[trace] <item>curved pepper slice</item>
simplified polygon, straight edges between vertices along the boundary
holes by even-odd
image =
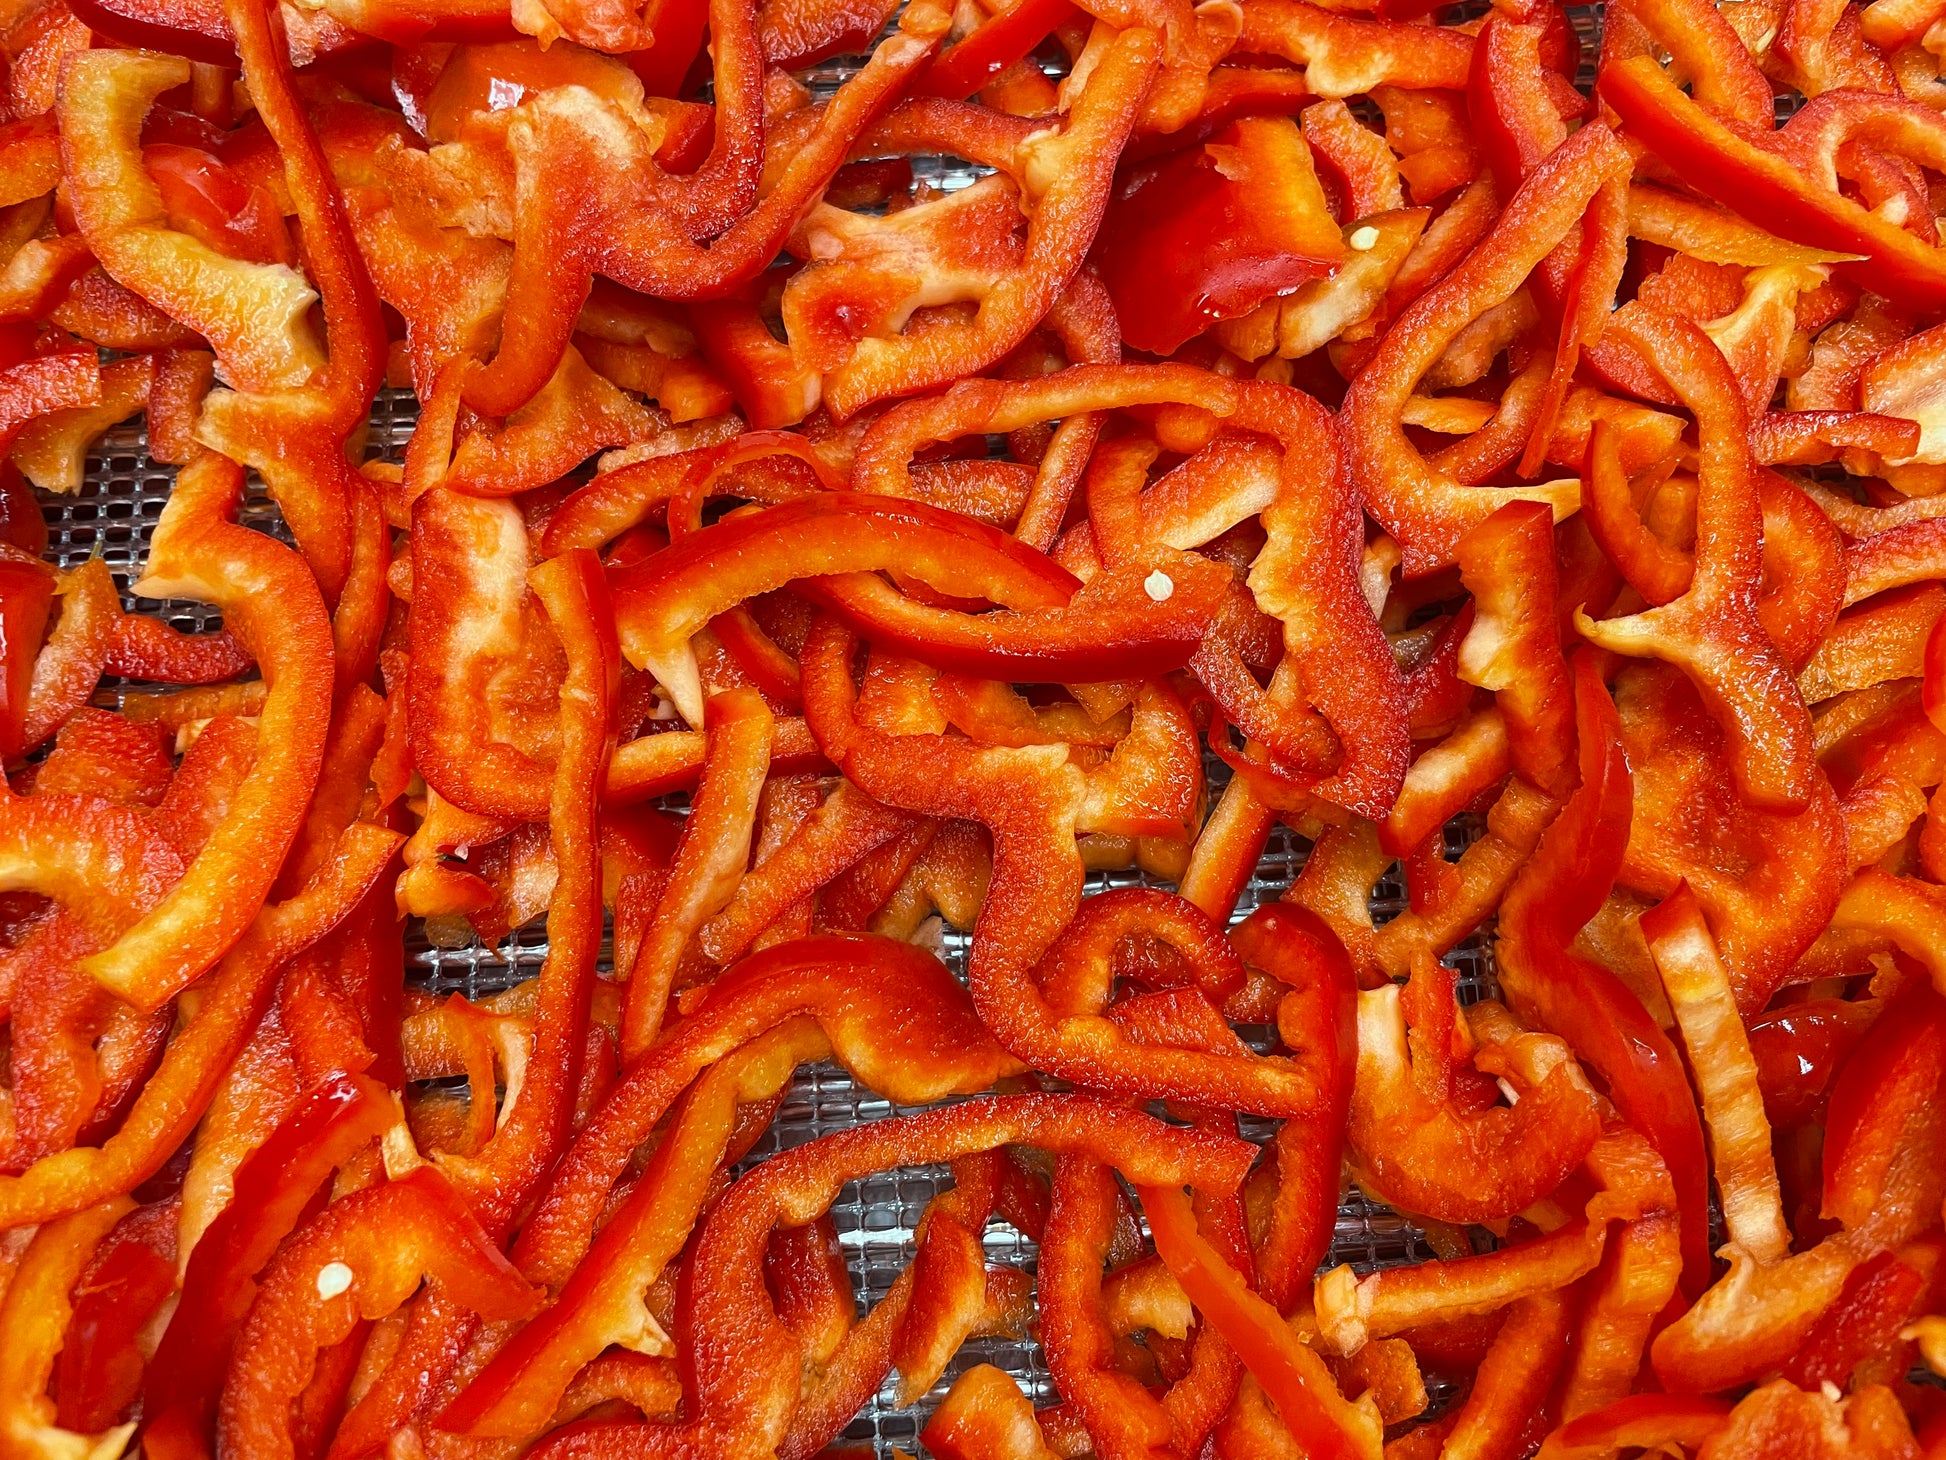
[[[1636,55],[1603,67],[1597,94],[1621,118],[1631,136],[1641,141],[1689,186],[1788,240],[1864,259],[1835,265],[1837,271],[1899,303],[1928,311],[1946,303],[1946,253],[1831,188],[1792,150],[1751,141],[1691,99],[1653,56]],[[1936,115],[1928,115],[1927,130],[1936,127]]]
[[[425,1167],[400,1180],[360,1191],[328,1206],[282,1247],[266,1273],[231,1357],[219,1415],[218,1453],[290,1453],[293,1404],[308,1384],[320,1352],[346,1339],[359,1323],[388,1316],[427,1279],[450,1300],[483,1318],[505,1320],[530,1313],[541,1296],[520,1277],[446,1181]]]
[[[1114,300],[1126,345],[1165,356],[1214,323],[1250,311],[1268,297],[1285,294],[1336,269],[1348,253],[1313,170],[1310,149],[1294,122],[1277,117],[1241,120],[1201,145],[1143,170],[1119,191],[1105,214],[1095,252],[1096,265]]]
[[[1771,1263],[1788,1255],[1791,1246],[1755,1062],[1726,971],[1695,896],[1684,885],[1642,918],[1641,927],[1683,1037],[1707,1126],[1726,1232],[1758,1262]]]
[[[190,1133],[267,1008],[284,965],[348,915],[387,868],[403,839],[399,833],[357,822],[342,836],[331,860],[293,899],[264,908],[219,964],[196,1014],[172,1037],[162,1060],[118,1129],[97,1148],[77,1148],[43,1158],[19,1176],[0,1176],[0,1228],[30,1224],[82,1209],[117,1192],[131,1190],[159,1170]]]
[[[135,1205],[128,1197],[117,1195],[39,1227],[0,1299],[0,1441],[10,1452],[25,1455],[93,1452],[97,1444],[118,1454],[135,1428],[134,1421],[115,1426],[99,1436],[82,1436],[57,1428],[56,1403],[45,1394],[72,1315],[71,1291],[99,1244]]]
[[[1247,583],[1257,608],[1282,622],[1285,656],[1275,694],[1251,683],[1245,693],[1266,718],[1285,725],[1292,741],[1328,727],[1343,755],[1329,775],[1304,778],[1300,787],[1369,817],[1382,816],[1396,797],[1407,759],[1404,695],[1396,661],[1376,628],[1359,580],[1364,538],[1362,519],[1339,474],[1329,421],[1316,401],[1296,391],[1262,382],[1242,382],[1180,365],[1140,366],[1082,365],[1021,382],[966,381],[939,396],[907,403],[885,413],[861,441],[853,472],[854,486],[866,491],[908,495],[912,456],[925,445],[985,432],[1008,431],[1086,412],[1154,406],[1191,407],[1217,417],[1222,427],[1271,437],[1284,451],[1276,490],[1260,511],[1268,539],[1251,564]],[[1198,557],[1150,540],[1116,570],[1148,585],[1142,570],[1160,571],[1171,583],[1164,607],[1185,595],[1182,578],[1201,573]],[[1208,676],[1203,659],[1224,635],[1199,628],[1198,672]],[[1247,514],[1241,494],[1227,489],[1214,512]],[[1221,489],[1234,488],[1218,460],[1212,480]],[[1193,542],[1212,521],[1184,531]],[[1150,663],[1133,672],[1150,677],[1160,665]]]
[[[1381,1449],[1383,1423],[1369,1394],[1349,1403],[1342,1398],[1324,1361],[1268,1303],[1251,1291],[1243,1277],[1200,1233],[1193,1208],[1180,1189],[1147,1182],[1138,1189],[1160,1256],[1206,1319],[1223,1333],[1275,1406],[1279,1417],[1308,1456],[1375,1460]]]
[[[710,1066],[685,1099],[653,1161],[603,1227],[594,1245],[547,1311],[521,1330],[438,1416],[439,1427],[466,1435],[525,1437],[543,1430],[577,1371],[611,1344],[650,1354],[666,1351],[669,1342],[642,1304],[641,1295],[677,1256],[705,1205],[715,1174],[731,1148],[739,1107],[774,1099],[800,1065],[826,1057],[831,1048],[813,1021],[797,1017]]]
[[[1597,621],[1578,611],[1575,625],[1591,642],[1620,653],[1661,658],[1684,669],[1725,732],[1738,789],[1755,805],[1783,810],[1801,810],[1812,798],[1817,771],[1812,754],[1809,719],[1789,670],[1757,620],[1757,595],[1761,579],[1762,519],[1748,448],[1746,414],[1722,355],[1696,325],[1632,305],[1617,313],[1609,327],[1614,337],[1648,357],[1698,417],[1701,458],[1695,573],[1687,591],[1668,603],[1627,617]]]
[[[1029,222],[1021,264],[1002,273],[980,299],[973,320],[889,338],[862,338],[849,361],[825,376],[824,401],[836,418],[849,417],[867,403],[978,375],[1020,343],[1053,310],[1073,282],[1096,235],[1113,185],[1115,164],[1163,60],[1164,39],[1138,23],[1107,38],[1059,127],[1035,128],[1011,150],[1011,170],[1020,181]]]
[[[722,215],[692,194],[729,185],[742,173],[753,190],[763,153],[762,65],[748,6],[712,5],[718,131],[711,155],[694,175],[672,177],[653,159],[653,144],[621,110],[582,87],[554,87],[535,94],[508,135],[515,176],[513,257],[500,352],[465,381],[465,401],[484,414],[505,416],[527,403],[551,377],[565,350],[591,277],[598,273],[655,298],[692,299],[720,295],[753,278],[768,265],[799,216],[837,171],[854,143],[890,104],[898,88],[927,58],[947,27],[947,14],[932,4],[909,9],[863,69],[815,114],[815,129],[783,160],[782,173],[750,209],[746,193]]]
[[[1506,1219],[1552,1192],[1585,1158],[1601,1132],[1597,1099],[1557,1041],[1559,1057],[1547,1077],[1513,1106],[1470,1112],[1454,1105],[1450,1074],[1442,1083],[1428,1067],[1431,1052],[1410,1053],[1399,985],[1389,983],[1359,994],[1358,1075],[1351,1106],[1348,1136],[1356,1167],[1372,1190],[1405,1210],[1460,1224]]]
[[[257,1293],[255,1277],[302,1218],[322,1184],[359,1150],[382,1136],[395,1117],[392,1102],[373,1083],[340,1073],[311,1088],[263,1144],[246,1157],[233,1176],[231,1201],[203,1231],[192,1251],[183,1278],[183,1295],[149,1366],[143,1389],[144,1411],[151,1424],[173,1408],[183,1410],[180,1421],[202,1430],[211,1424],[233,1340]]]
[[[59,100],[64,173],[69,183],[77,223],[95,256],[112,276],[210,340],[230,377],[245,389],[268,390],[303,385],[324,360],[304,317],[317,295],[300,274],[287,266],[228,258],[194,236],[169,228],[161,193],[144,170],[138,136],[146,115],[158,96],[189,81],[191,68],[185,60],[136,52],[97,49],[77,55],[66,71]]]
[[[991,527],[922,503],[858,492],[828,492],[709,526],[616,575],[614,586],[622,644],[631,662],[655,674],[692,725],[703,721],[700,681],[688,640],[712,619],[739,602],[795,581],[829,576],[895,568],[944,593],[998,602],[1011,611],[989,626],[982,618],[912,604],[888,587],[881,598],[863,599],[839,583],[830,586],[842,610],[876,637],[886,608],[894,641],[947,667],[983,677],[1038,675],[1058,682],[1094,682],[1162,671],[1184,663],[1209,622],[1209,603],[1196,604],[1193,584],[1185,585],[1184,604],[1158,603],[1126,582],[1114,594],[1083,588],[1065,570]]]
[[[709,703],[708,750],[703,775],[662,893],[632,965],[620,1033],[624,1059],[632,1061],[649,1048],[660,1031],[680,960],[702,923],[729,903],[749,864],[754,819],[769,767],[774,718],[754,690],[733,690],[714,697]]]
[[[904,1105],[987,1089],[996,1079],[1021,1068],[997,1044],[974,1013],[964,991],[934,957],[919,948],[877,937],[819,934],[757,952],[717,978],[705,1002],[630,1067],[564,1154],[523,1226],[515,1250],[523,1271],[555,1288],[566,1282],[588,1248],[611,1187],[671,1104],[703,1068],[799,1013],[816,1017],[838,1058],[859,1082]]]
[[[1112,1171],[1097,1160],[1071,1155],[1057,1160],[1050,1210],[1040,1242],[1036,1281],[1040,1333],[1050,1371],[1065,1401],[1078,1414],[1098,1454],[1132,1450],[1152,1436],[1165,1433],[1176,1454],[1196,1454],[1235,1398],[1242,1367],[1229,1343],[1212,1323],[1198,1325],[1182,1367],[1167,1375],[1167,1392],[1154,1395],[1116,1366],[1114,1354],[1117,1331],[1125,1324],[1177,1327],[1171,1319],[1150,1314],[1113,1312],[1104,1294],[1111,1283],[1125,1293],[1138,1270],[1126,1266],[1103,1281],[1123,1220],[1123,1195]],[[1218,1259],[1232,1265],[1250,1260],[1240,1192],[1223,1198],[1203,1197],[1198,1203],[1226,1250]],[[1235,1130],[1233,1118],[1205,1117],[1197,1123],[1206,1129]],[[1166,1336],[1189,1337],[1181,1329]]]
[[[533,1449],[538,1460],[563,1456],[676,1455],[774,1449],[790,1429],[801,1390],[801,1347],[781,1322],[764,1278],[763,1259],[774,1226],[811,1221],[831,1204],[847,1181],[891,1166],[948,1160],[1014,1143],[1097,1157],[1144,1186],[1184,1184],[1212,1193],[1236,1190],[1249,1163],[1250,1147],[1234,1139],[1170,1126],[1122,1107],[1081,1096],[1025,1095],[994,1097],[848,1129],[772,1156],[735,1183],[705,1222],[689,1262],[690,1324],[682,1362],[694,1385],[684,1421],[676,1424],[597,1423],[554,1432]]]
[[[1626,151],[1599,122],[1584,126],[1536,167],[1484,238],[1458,267],[1401,314],[1349,391],[1341,415],[1349,474],[1368,506],[1402,548],[1404,574],[1417,577],[1451,563],[1458,538],[1512,499],[1548,502],[1558,521],[1579,504],[1578,482],[1490,490],[1467,487],[1425,458],[1406,437],[1402,414],[1422,379],[1469,323],[1507,301],[1555,246],[1579,226],[1592,197],[1613,179],[1626,177],[1631,166]]]
[[[1628,760],[1622,750],[1618,718],[1592,655],[1584,651],[1574,663],[1581,783],[1507,893],[1501,908],[1502,983],[1515,1010],[1535,1024],[1560,1034],[1601,1077],[1617,1106],[1654,1146],[1673,1180],[1682,1224],[1685,1292],[1701,1292],[1709,1275],[1708,1172],[1697,1108],[1675,1048],[1635,995],[1609,969],[1572,951],[1570,945],[1612,887],[1626,847],[1633,801]]]
[[[365,424],[386,363],[385,335],[377,294],[352,232],[344,201],[293,80],[288,49],[274,29],[265,0],[225,0],[225,10],[257,111],[276,146],[285,187],[301,225],[306,263],[320,299],[330,353],[311,379],[275,382],[278,388],[258,392],[251,381],[235,380],[240,389],[214,392],[207,398],[197,427],[198,439],[259,471],[315,573],[327,602],[335,607],[355,570],[359,544],[359,501],[369,490],[347,456],[347,441]]]
[[[242,937],[270,889],[299,828],[320,769],[334,676],[330,635],[315,581],[297,556],[271,538],[228,521],[242,494],[242,470],[225,459],[208,453],[182,472],[153,538],[146,572],[135,590],[148,596],[198,599],[219,604],[232,631],[250,645],[269,688],[259,725],[258,753],[223,822],[167,897],[109,947],[85,960],[82,966],[111,992],[144,1010],[157,1008],[217,962]]]

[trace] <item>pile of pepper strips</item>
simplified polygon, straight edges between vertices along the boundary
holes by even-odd
[[[1946,5],[1936,0],[1611,0],[1592,97],[1572,85],[1584,49],[1558,4],[1512,0],[1475,18],[1275,0],[909,3],[863,65],[821,99],[791,71],[874,43],[886,0],[624,0],[29,1],[8,11],[0,181],[0,417],[8,444],[0,580],[0,1011],[0,1456],[440,1460],[821,1455],[885,1386],[914,1402],[974,1336],[1037,1337],[1059,1398],[1038,1410],[1000,1369],[962,1365],[921,1439],[947,1459],[1706,1455],[1918,1457],[1946,1452],[1946,1398],[1909,1376],[1946,1365],[1946,791],[1946,262],[1934,219],[1946,169]],[[134,592],[214,607],[213,635],[128,612],[100,558],[54,570],[37,495],[77,491],[90,442],[142,411],[152,458],[180,468]],[[850,1180],[924,1162],[952,1168],[889,1295],[862,1312],[828,1209]],[[801,1066],[832,1059],[914,1115],[873,1121],[739,1168]],[[404,987],[404,919],[439,944],[490,943],[545,917],[540,976],[479,1003]],[[1423,1227],[1439,1260],[1369,1273],[1321,1268],[1347,1179]],[[1312,844],[1286,897],[1228,926],[1276,821]],[[369,404],[387,382],[423,403],[403,467],[362,459]],[[1492,925],[1500,998],[1459,1007],[1444,953]],[[236,520],[249,470],[275,500],[294,547]],[[1038,1272],[986,1263],[991,1223],[1039,1243]],[[1080,898],[1087,869],[1132,867],[1167,885]],[[1375,928],[1371,889],[1399,862],[1411,907]],[[966,989],[938,961],[943,923],[973,933]],[[941,155],[983,175],[943,193],[913,161]],[[1455,856],[1445,824],[1471,809],[1486,830]],[[1238,1139],[1240,1115],[1279,1123],[1265,1149]]]

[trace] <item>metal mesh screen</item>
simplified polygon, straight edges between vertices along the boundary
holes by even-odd
[[[114,428],[89,452],[85,484],[71,496],[40,496],[50,535],[50,555],[64,568],[100,554],[130,608],[165,618],[182,629],[204,633],[220,626],[220,614],[209,605],[136,599],[128,588],[140,575],[149,542],[173,481],[175,469],[150,461],[140,420]],[[831,1212],[862,1303],[882,1298],[915,1253],[915,1226],[926,1203],[949,1180],[945,1168],[921,1167],[882,1174],[847,1187]],[[993,1363],[1012,1374],[1039,1404],[1058,1400],[1040,1348],[1032,1341],[976,1340],[964,1349],[932,1392],[911,1408],[899,1408],[890,1384],[847,1430],[843,1443],[872,1447],[879,1456],[922,1453],[917,1437],[932,1407],[957,1375],[976,1363]],[[514,932],[495,946],[431,947],[417,922],[408,926],[408,978],[420,989],[480,996],[498,992],[537,973],[547,951],[544,919]],[[890,1103],[854,1085],[842,1069],[825,1065],[801,1071],[750,1161],[842,1128],[896,1113]],[[1340,1207],[1331,1259],[1364,1270],[1432,1258],[1423,1234],[1398,1214],[1353,1190]],[[1235,920],[1279,896],[1299,872],[1308,849],[1304,840],[1279,825],[1240,901]],[[400,461],[418,414],[417,403],[408,392],[388,390],[375,403],[365,449],[369,457]],[[1495,993],[1489,929],[1447,957],[1460,976],[1460,996],[1466,1003]],[[1034,1243],[996,1219],[985,1236],[988,1260],[1034,1270]],[[253,479],[241,518],[250,526],[288,538],[275,506]],[[923,159],[914,172],[942,190],[964,185],[978,174],[960,163]],[[1379,884],[1371,907],[1380,924],[1405,908],[1405,891],[1395,874]],[[1581,80],[1591,86],[1599,8],[1581,5],[1570,12],[1589,47]],[[858,63],[853,57],[826,63],[805,76],[815,91],[831,91]],[[1091,873],[1088,893],[1132,885],[1166,885],[1138,872]],[[969,937],[947,928],[942,956],[963,979]],[[1448,827],[1449,851],[1455,853],[1479,834],[1478,818]],[[1227,767],[1210,760],[1213,793],[1227,777]],[[113,705],[124,685],[109,680],[99,698]],[[1246,1122],[1245,1133],[1262,1140],[1268,1123]]]

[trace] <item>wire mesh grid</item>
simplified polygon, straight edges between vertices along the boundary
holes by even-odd
[[[129,609],[161,617],[185,631],[210,632],[221,626],[220,613],[210,604],[142,599],[131,594],[174,479],[174,468],[150,460],[140,418],[111,429],[88,453],[85,482],[73,495],[40,494],[53,559],[64,568],[101,555]],[[863,1305],[881,1300],[914,1257],[917,1223],[927,1203],[951,1181],[944,1167],[916,1167],[884,1173],[847,1186],[830,1212]],[[931,1409],[958,1375],[977,1363],[993,1363],[1014,1377],[1038,1404],[1059,1400],[1041,1350],[1032,1336],[1022,1340],[976,1339],[965,1346],[930,1393],[911,1406],[900,1406],[893,1378],[848,1428],[841,1443],[868,1447],[881,1457],[924,1454],[917,1438]],[[514,931],[498,943],[436,948],[416,919],[407,928],[408,979],[425,992],[487,997],[537,974],[547,952],[544,919]],[[801,1069],[748,1163],[850,1126],[903,1113],[832,1064]],[[1421,1229],[1352,1187],[1340,1203],[1330,1260],[1361,1270],[1430,1260],[1434,1255]],[[1232,920],[1278,898],[1298,875],[1309,848],[1305,840],[1281,825],[1275,828]],[[400,462],[417,419],[418,403],[407,391],[385,390],[374,404],[366,444],[367,457]],[[1490,927],[1448,954],[1463,1003],[1495,995]],[[1034,1242],[997,1219],[984,1237],[988,1261],[1034,1271],[1037,1254]],[[240,516],[244,523],[288,540],[280,514],[253,474]],[[951,159],[918,159],[914,174],[942,191],[968,184],[979,172]],[[1381,925],[1406,907],[1405,890],[1395,871],[1376,887],[1370,908]],[[1569,13],[1587,46],[1581,81],[1591,86],[1600,7],[1574,6]],[[1172,885],[1133,870],[1091,873],[1086,883],[1089,896],[1115,887]],[[814,91],[830,91],[857,67],[859,58],[838,58],[804,75]],[[942,930],[940,956],[963,980],[970,935],[949,927]],[[1481,830],[1478,818],[1464,818],[1448,826],[1448,854],[1457,855]],[[104,681],[100,700],[112,705],[129,684]],[[1212,797],[1227,777],[1227,768],[1209,760]],[[1265,1139],[1269,1123],[1245,1122],[1245,1135]],[[1435,1409],[1452,1394],[1433,1387]],[[600,967],[611,968],[606,940]]]
[[[222,622],[215,607],[195,602],[147,600],[131,594],[174,479],[174,468],[150,460],[140,419],[113,428],[90,450],[84,485],[72,495],[39,494],[55,562],[70,568],[98,554],[109,568],[126,605],[193,632],[212,632]],[[882,1299],[914,1255],[916,1227],[925,1204],[951,1180],[944,1167],[918,1167],[881,1174],[846,1187],[831,1215],[865,1305]],[[959,1374],[977,1363],[992,1363],[1011,1374],[1039,1404],[1059,1399],[1037,1341],[977,1338],[964,1348],[932,1391],[913,1406],[900,1406],[892,1380],[849,1428],[844,1441],[873,1447],[878,1454],[920,1453],[917,1437],[931,1408]],[[429,993],[488,997],[537,974],[548,950],[543,918],[492,944],[433,947],[417,919],[406,929],[409,981]],[[745,1160],[749,1162],[850,1126],[902,1113],[833,1064],[800,1070],[764,1137]],[[1341,1204],[1331,1259],[1361,1269],[1427,1260],[1433,1255],[1417,1227],[1353,1189]],[[1309,847],[1303,839],[1281,825],[1275,829],[1233,916],[1240,921],[1262,903],[1275,901],[1298,875]],[[366,449],[370,457],[398,461],[416,421],[418,405],[407,392],[385,391],[375,405]],[[1493,995],[1491,940],[1481,933],[1450,954],[1464,1001]],[[988,1261],[1034,1271],[1037,1250],[1030,1239],[996,1219],[985,1236]],[[280,513],[253,477],[239,518],[250,526],[287,539]],[[1378,884],[1372,903],[1374,921],[1382,924],[1405,907],[1403,883],[1393,873]],[[1171,886],[1139,870],[1090,873],[1086,894],[1127,886]],[[940,929],[940,956],[963,980],[971,938],[965,930]],[[1457,855],[1479,830],[1476,818],[1448,828],[1448,853]],[[129,683],[109,679],[98,698],[113,705]],[[1213,757],[1208,763],[1214,796],[1228,773]],[[1270,1127],[1257,1121],[1245,1133],[1263,1140]],[[601,968],[612,968],[605,941]]]

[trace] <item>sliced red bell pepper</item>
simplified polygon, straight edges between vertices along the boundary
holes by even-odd
[[[1198,1231],[1196,1215],[1180,1189],[1147,1185],[1138,1189],[1158,1252],[1206,1320],[1223,1333],[1276,1406],[1279,1417],[1308,1456],[1374,1460],[1381,1448],[1383,1424],[1369,1394],[1352,1403],[1344,1400],[1322,1358],[1298,1336],[1282,1316],[1251,1289],[1241,1274]]]
[[[1079,13],[1071,0],[1016,0],[983,21],[968,34],[945,47],[909,84],[908,95],[964,101],[1016,61],[1026,56],[1059,27]]]
[[[240,176],[217,156],[200,148],[173,143],[151,143],[143,148],[143,163],[160,191],[172,224],[228,256],[256,263],[296,264],[297,256],[280,208],[267,188]]]
[[[1681,1395],[1640,1394],[1621,1399],[1600,1410],[1569,1422],[1551,1436],[1546,1447],[1551,1460],[1592,1460],[1613,1454],[1618,1447],[1649,1447],[1671,1443],[1694,1449],[1723,1427],[1733,1406],[1726,1400]]]
[[[1562,1035],[1606,1083],[1611,1098],[1657,1149],[1674,1182],[1683,1230],[1684,1291],[1694,1296],[1709,1283],[1708,1170],[1698,1112],[1677,1051],[1634,994],[1609,969],[1571,951],[1570,942],[1601,906],[1619,871],[1628,840],[1633,795],[1616,712],[1593,655],[1584,649],[1574,660],[1581,784],[1509,889],[1501,907],[1502,979],[1512,1006],[1535,1023]]]
[[[177,1290],[174,1251],[174,1204],[139,1209],[109,1234],[90,1269],[72,1291],[73,1308],[55,1376],[56,1422],[62,1429],[92,1434],[113,1427],[141,1390],[143,1363],[137,1339],[165,1298]],[[130,1230],[138,1222],[150,1230]]]
[[[1916,980],[1889,1004],[1840,1071],[1831,1093],[1823,1154],[1823,1215],[1853,1227],[1867,1222],[1879,1206],[1887,1174],[1906,1136],[1906,1124],[1911,1113],[1933,1097],[1946,1064],[1946,1002],[1926,980]]]
[[[144,1411],[151,1423],[172,1410],[183,1410],[186,1422],[205,1432],[212,1422],[233,1340],[257,1293],[256,1275],[305,1216],[322,1185],[358,1151],[383,1135],[396,1116],[386,1091],[359,1076],[340,1073],[309,1089],[266,1141],[246,1158],[234,1173],[231,1201],[204,1231],[190,1255],[183,1279],[183,1296],[149,1366],[143,1387]]]
[[[0,759],[11,759],[22,752],[29,694],[52,607],[56,582],[54,574],[42,563],[20,556],[0,556]]]
[[[1828,1383],[1848,1390],[1852,1373],[1859,1364],[1893,1345],[1927,1286],[1926,1278],[1888,1251],[1873,1255],[1851,1272],[1833,1305],[1822,1315],[1795,1356],[1783,1367],[1782,1376],[1802,1389],[1817,1389]]]
[[[1139,586],[1141,574],[1082,587],[1066,570],[1002,533],[958,514],[906,500],[858,492],[827,492],[711,525],[615,575],[618,624],[627,657],[667,687],[687,720],[699,725],[704,707],[689,638],[727,607],[801,579],[816,596],[835,602],[870,634],[945,667],[985,678],[1034,677],[1057,682],[1094,682],[1161,672],[1185,662],[1212,615],[1215,580],[1183,576],[1166,602],[1157,602]],[[894,568],[948,594],[1000,603],[1013,612],[985,618],[913,604],[889,587],[877,594],[847,576]]]
[[[237,1339],[223,1389],[216,1454],[258,1449],[290,1453],[296,1401],[309,1384],[321,1351],[343,1341],[360,1323],[388,1316],[427,1280],[461,1311],[500,1321],[529,1315],[542,1297],[513,1268],[448,1182],[427,1165],[400,1180],[365,1189],[327,1206],[276,1253]]]
[[[1946,252],[1823,185],[1815,173],[1785,147],[1760,145],[1733,130],[1685,93],[1677,81],[1650,56],[1634,56],[1604,67],[1598,83],[1599,97],[1616,112],[1630,132],[1672,168],[1684,183],[1786,239],[1864,259],[1833,266],[1840,274],[1899,303],[1929,311],[1946,305]]]
[[[1094,252],[1095,264],[1111,294],[1126,344],[1165,357],[1218,320],[1232,318],[1333,272],[1347,254],[1338,223],[1331,216],[1306,143],[1294,120],[1254,117],[1236,123],[1201,145],[1140,169],[1122,185],[1104,216]]]
[[[1803,1123],[1815,1116],[1836,1074],[1882,1009],[1876,1000],[1814,999],[1769,1010],[1746,1021],[1768,1118],[1774,1127]]]

